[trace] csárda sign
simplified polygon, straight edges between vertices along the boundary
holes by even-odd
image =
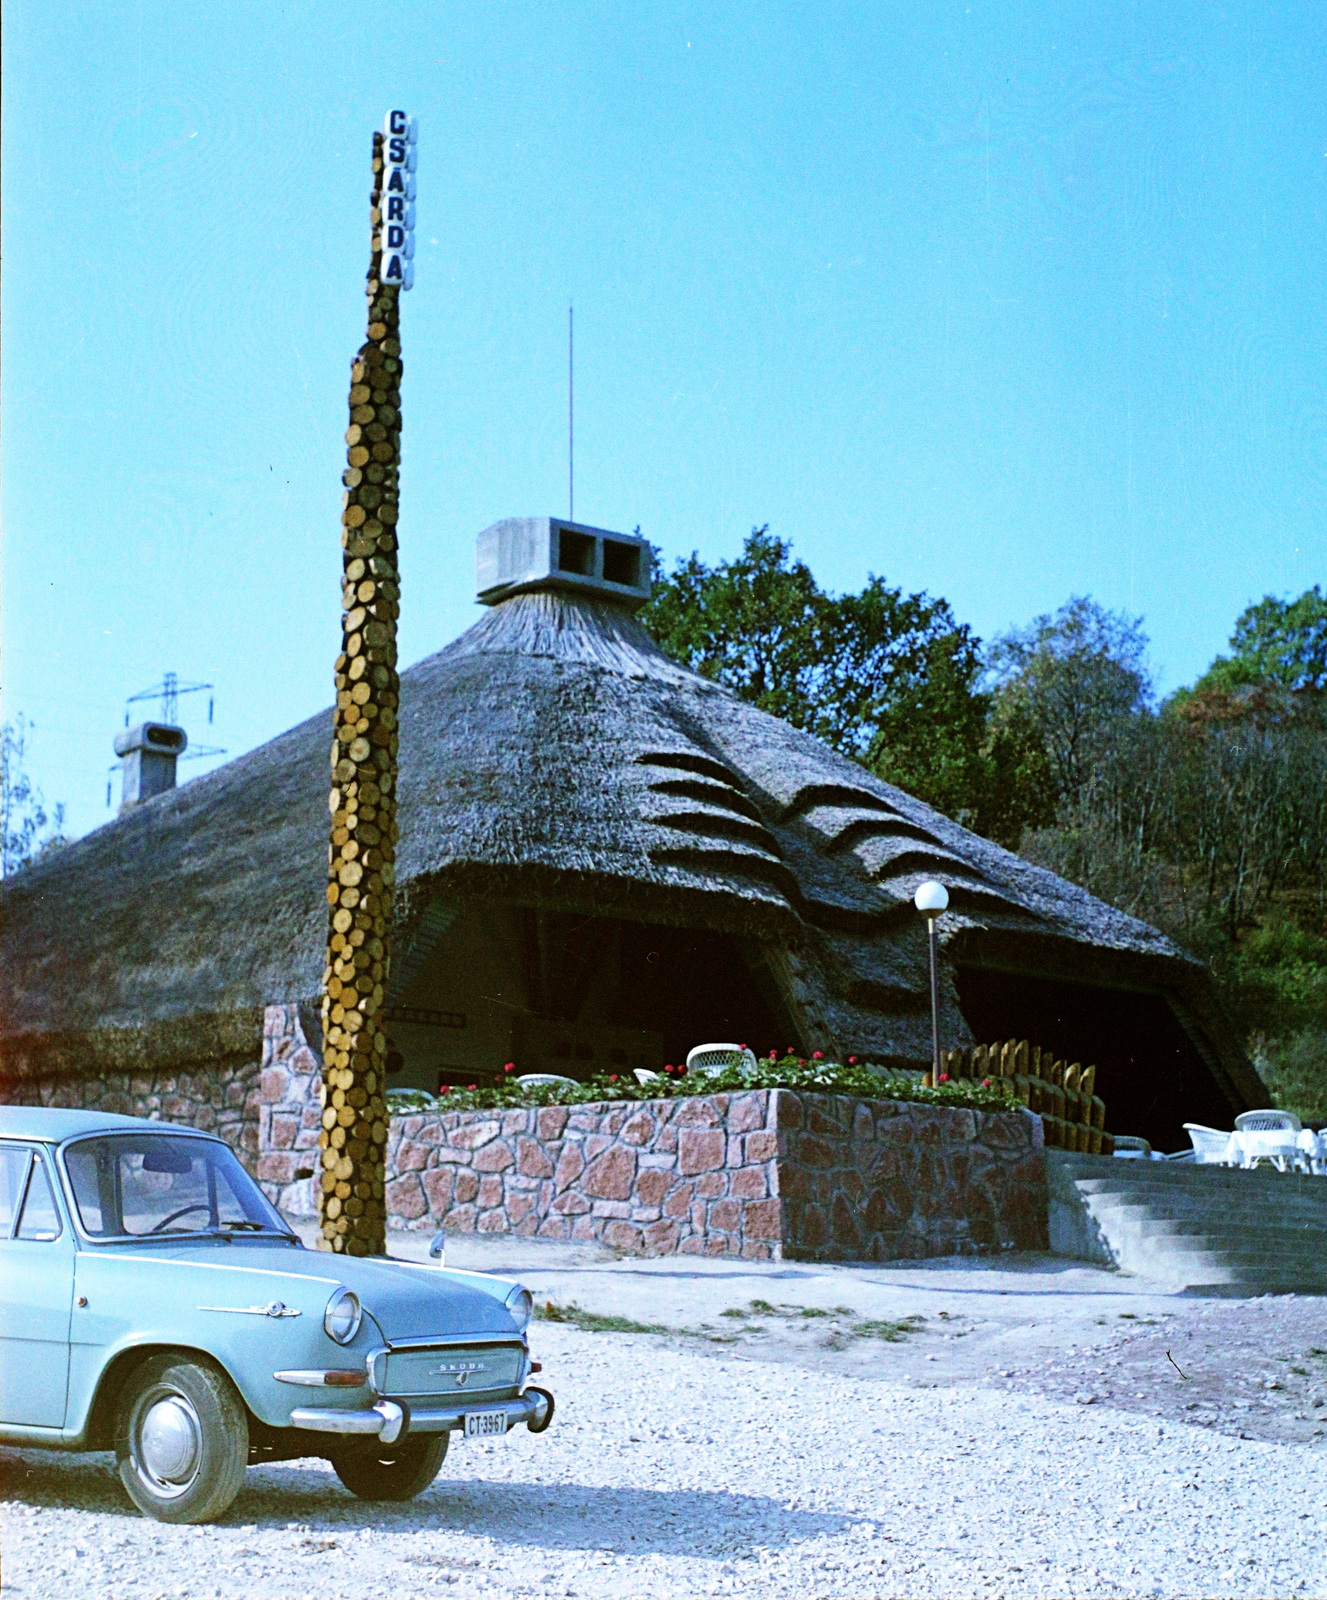
[[[414,240],[418,118],[408,118],[404,111],[392,110],[387,113],[384,124],[384,165],[381,199],[382,254],[380,282],[409,290],[414,282]]]

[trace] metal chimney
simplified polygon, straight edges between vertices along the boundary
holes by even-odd
[[[115,735],[114,746],[116,754],[122,758],[122,793],[121,814],[139,804],[176,786],[176,762],[187,746],[187,734],[183,728],[165,723],[146,722]]]

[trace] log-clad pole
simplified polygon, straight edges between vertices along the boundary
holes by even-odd
[[[384,135],[375,133],[373,152],[372,232],[367,339],[352,362],[341,544],[343,548],[343,641],[335,663],[336,706],[331,761],[328,942],[323,1001],[324,1063],[319,1248],[356,1255],[385,1254],[386,1040],[379,1023],[390,970],[397,799],[398,695],[396,632],[399,610],[398,539],[401,353],[399,338],[399,285],[381,283]]]

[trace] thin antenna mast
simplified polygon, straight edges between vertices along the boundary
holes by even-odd
[[[568,409],[569,487],[569,521],[574,522],[574,320],[574,306],[569,303],[568,342]]]

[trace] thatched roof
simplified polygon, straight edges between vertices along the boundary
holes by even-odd
[[[940,924],[946,949],[963,959],[1166,990],[1195,1018],[1214,1072],[1239,1101],[1261,1092],[1221,1019],[1205,969],[1161,934],[962,828],[799,731],[669,661],[625,608],[593,597],[541,590],[496,604],[461,639],[402,674],[396,962],[408,967],[412,936],[437,896],[489,897],[725,931],[770,949],[811,1037],[897,1059],[925,1059],[930,1047],[925,933],[910,896],[925,876],[947,883],[951,908]],[[67,1065],[163,1064],[190,1038],[194,1056],[228,1054],[263,1003],[316,997],[324,958],[327,760],[333,725],[327,711],[223,768],[154,799],[4,883],[3,990],[6,1076]],[[948,972],[945,1003],[962,1032]]]

